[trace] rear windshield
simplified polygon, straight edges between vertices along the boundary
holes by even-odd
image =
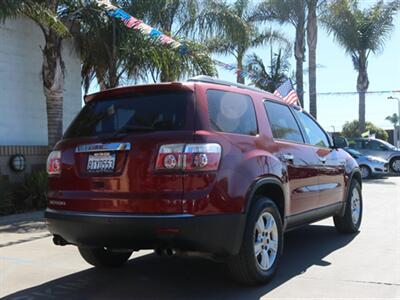
[[[121,98],[101,100],[89,102],[78,115],[65,133],[64,138],[82,137],[99,136],[112,134],[120,132],[149,131],[166,131],[183,130],[185,127],[185,123],[188,99],[192,97],[192,93],[187,91],[165,91],[163,92],[136,94]]]

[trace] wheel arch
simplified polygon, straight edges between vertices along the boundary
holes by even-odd
[[[284,222],[285,218],[286,198],[284,186],[282,182],[278,178],[270,176],[272,177],[264,177],[259,179],[255,181],[249,189],[246,197],[247,201],[246,202],[245,210],[246,216],[254,204],[257,200],[258,196],[264,196],[270,198],[277,206],[283,222]]]
[[[361,172],[359,168],[355,168],[351,173],[349,176],[348,181],[346,192],[342,208],[340,211],[339,216],[343,217],[346,209],[348,196],[349,194],[352,181],[355,180],[359,183],[361,189],[362,187],[362,179]]]
[[[353,171],[349,178],[349,182],[348,186],[347,191],[348,192],[350,188],[350,184],[352,180],[357,180],[360,185],[361,188],[362,186],[362,181],[361,172],[359,168],[358,168],[354,170]],[[367,167],[371,169],[368,165]]]

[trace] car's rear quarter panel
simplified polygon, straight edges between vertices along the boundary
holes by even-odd
[[[261,100],[261,96],[255,93],[251,94],[255,108],[259,127],[259,134],[255,136],[236,134],[216,132],[211,129],[208,112],[206,92],[208,88],[240,93],[250,94],[239,89],[224,86],[218,87],[205,84],[196,84],[196,115],[194,141],[201,143],[219,143],[222,147],[222,156],[218,172],[207,173],[189,173],[184,176],[184,190],[183,211],[189,213],[200,215],[205,214],[238,213],[244,213],[247,201],[246,197],[252,185],[257,179],[268,176],[277,177],[281,182],[285,180],[281,163],[267,150],[272,144],[272,140],[263,128],[267,128],[265,113]]]

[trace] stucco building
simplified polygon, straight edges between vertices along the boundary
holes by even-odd
[[[30,172],[34,169],[44,165],[47,154],[47,126],[46,103],[44,95],[41,76],[42,58],[41,48],[44,44],[44,37],[39,27],[32,21],[26,18],[10,19],[4,23],[0,23],[0,176],[5,176],[11,179],[20,176],[10,168],[9,163],[11,157],[16,154],[24,155],[27,165],[26,172]],[[74,51],[71,42],[63,42],[63,58],[65,67],[64,116],[63,125],[64,131],[82,106],[80,67],[79,58]]]

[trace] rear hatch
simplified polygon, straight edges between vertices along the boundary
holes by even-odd
[[[115,93],[100,94],[89,102],[85,106],[67,130],[62,141],[54,148],[61,153],[61,173],[49,176],[49,208],[68,210],[131,213],[182,213],[183,181],[183,173],[178,170],[174,172],[164,172],[155,168],[161,146],[166,145],[193,142],[194,94],[188,87],[169,85],[161,86],[155,85],[146,87],[131,88],[128,94],[119,90]]]

